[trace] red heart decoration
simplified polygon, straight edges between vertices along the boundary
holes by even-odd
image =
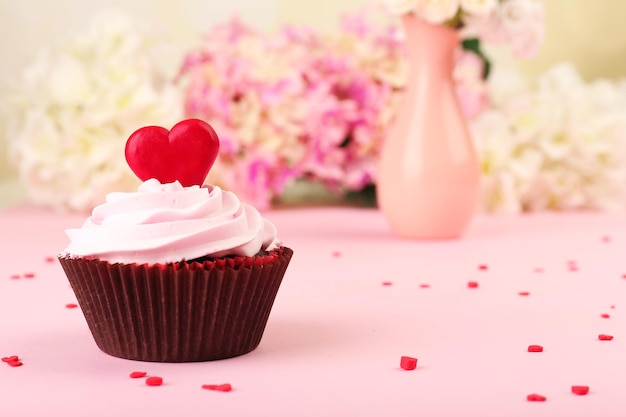
[[[143,181],[154,178],[163,183],[170,183],[178,180],[183,186],[202,185],[217,156],[219,149],[219,139],[212,127],[207,123],[198,119],[187,119],[178,123],[169,131],[163,127],[155,126],[147,126],[139,129],[132,134],[127,141],[125,151],[126,160],[132,171]]]

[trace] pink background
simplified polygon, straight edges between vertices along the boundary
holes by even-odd
[[[5,416],[301,416],[605,416],[626,416],[626,278],[626,226],[624,214],[572,214],[476,217],[464,240],[440,242],[418,242],[394,238],[381,214],[375,210],[340,208],[311,208],[270,211],[265,215],[277,225],[282,240],[295,251],[260,346],[250,354],[223,361],[181,364],[134,362],[111,357],[97,350],[80,310],[64,307],[76,300],[58,263],[45,261],[68,244],[62,229],[82,224],[83,216],[55,214],[26,204],[0,213],[0,357],[19,355],[25,365],[15,368],[0,362],[0,415]],[[148,387],[143,379],[128,378],[134,370],[164,378],[164,386]],[[402,354],[419,358],[418,369],[409,372],[398,368]],[[230,383],[234,390],[226,393],[203,390],[200,385]],[[571,385],[590,385],[587,397],[571,394]],[[525,401],[532,392],[548,397],[544,404]],[[544,346],[543,353],[527,353],[530,343]],[[598,341],[600,332],[616,337],[611,341]],[[469,280],[480,283],[477,289],[467,288]]]

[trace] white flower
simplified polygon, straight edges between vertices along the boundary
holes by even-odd
[[[602,80],[586,83],[571,64],[561,64],[544,73],[535,83],[517,81],[513,89],[500,81],[489,84],[493,98],[492,107],[474,119],[470,123],[482,164],[484,190],[483,207],[489,211],[597,209],[624,208],[626,196],[626,92],[622,87],[623,81],[614,82]],[[494,80],[501,78],[496,71]],[[509,75],[508,80],[517,78]]]
[[[417,15],[429,22],[435,24],[442,24],[455,16],[459,10],[460,4],[460,0],[417,0],[415,11]]]
[[[171,126],[182,117],[182,97],[172,84],[166,83],[158,65],[155,46],[149,29],[123,15],[116,13],[106,13],[97,17],[87,32],[78,34],[41,53],[20,75],[19,81],[7,92],[4,112],[10,122],[4,135],[8,140],[10,154],[33,201],[59,209],[87,211],[102,201],[107,192],[135,189],[138,182],[126,164],[124,150],[126,140],[133,131],[144,125]]]
[[[396,15],[401,15],[409,13],[414,10],[418,0],[381,0],[383,5],[388,11],[390,13]]]
[[[539,9],[535,1],[531,0],[504,0],[499,10],[500,20],[502,25],[506,32],[513,34],[520,33],[524,31],[529,23],[529,19],[535,17]]]
[[[461,0],[460,4],[463,11],[477,18],[485,18],[490,16],[496,11],[498,4],[498,0]]]
[[[545,20],[543,4],[536,0],[506,0],[502,3],[499,13],[500,24],[503,35],[507,42],[511,44],[511,50],[516,56],[525,58],[534,56],[537,52],[543,41],[545,29]]]

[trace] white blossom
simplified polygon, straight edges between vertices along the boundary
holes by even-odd
[[[155,55],[157,48],[150,29],[122,14],[112,12],[97,16],[86,32],[80,33],[40,53],[20,75],[18,80],[5,94],[4,112],[8,121],[4,135],[7,139],[10,156],[33,201],[64,210],[85,211],[100,203],[107,192],[135,189],[138,181],[125,163],[124,150],[126,138],[138,128],[147,125],[162,125],[171,127],[182,116],[182,99],[177,88],[165,81]]]
[[[413,12],[418,0],[382,0],[382,5],[386,8],[388,12],[394,15],[401,15]]]
[[[442,24],[455,16],[459,10],[460,4],[460,0],[418,0],[415,9],[417,15],[429,22],[435,24]]]
[[[469,122],[481,160],[483,177],[483,206],[485,210],[510,212],[542,210],[603,209],[624,208],[626,185],[626,90],[624,81],[597,80],[589,83],[584,81],[572,65],[562,64],[549,69],[534,83],[519,81],[520,75],[506,74],[505,70],[497,70],[489,86],[491,97],[495,98],[491,107]],[[501,80],[503,74],[507,80],[518,80],[513,88]]]
[[[460,5],[463,11],[477,18],[486,18],[491,16],[497,9],[498,4],[498,0],[461,0]]]

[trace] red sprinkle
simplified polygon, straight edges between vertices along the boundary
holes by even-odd
[[[228,392],[232,390],[232,388],[231,384],[227,383],[223,384],[218,384],[220,385],[212,384],[206,384],[202,385],[202,389],[211,390],[215,391]]]
[[[577,395],[584,395],[588,394],[589,390],[589,386],[581,386],[575,385],[571,387],[572,394],[573,393]]]
[[[10,279],[15,280],[22,278],[19,276],[21,275],[14,274],[12,275],[10,275]]]
[[[55,262],[55,258],[51,256],[45,258],[45,262],[51,263]]]
[[[20,361],[18,360],[14,360],[12,361],[7,361],[7,364],[12,367],[18,367],[23,365],[24,364]]]
[[[156,376],[147,377],[145,381],[148,386],[158,386],[162,385],[163,381],[164,380],[160,377]]]
[[[385,281],[381,283],[383,284],[381,285],[386,286],[390,286],[394,284],[390,281]]]
[[[488,266],[484,264],[482,264],[478,266],[478,269],[484,271],[488,269]]]
[[[78,304],[73,303],[69,303],[64,306],[69,309],[73,309],[78,307]]]
[[[615,305],[611,305],[610,307],[611,309],[615,309]]]
[[[146,376],[147,374],[146,372],[140,371],[134,371],[129,375],[131,379],[132,378],[141,378]]]
[[[478,282],[474,281],[469,281],[467,285],[469,289],[470,288],[478,288],[479,285]]]
[[[7,362],[18,361],[19,359],[20,358],[16,355],[12,355],[14,356],[6,357],[1,358],[2,363],[3,362]]]
[[[430,288],[430,284],[420,284],[420,286],[418,287],[422,288],[427,289],[425,288]]]
[[[606,319],[610,318],[610,315],[605,313],[604,313],[600,315],[602,316],[601,317]]]
[[[405,370],[413,370],[416,368],[418,360],[417,358],[410,357],[406,356],[402,356],[401,359],[400,363],[400,367]]]
[[[598,339],[604,341],[608,341],[613,340],[613,336],[612,335],[600,334],[598,337]]]
[[[543,347],[539,345],[529,345],[528,348],[528,352],[543,352]]]
[[[34,278],[35,276],[35,274],[33,273],[25,273],[24,276],[24,278]]]
[[[536,402],[542,402],[546,401],[546,397],[538,394],[533,394],[535,393],[527,395],[527,401]]]
[[[522,291],[518,293],[521,296],[529,296],[530,294],[530,292],[526,291]]]

